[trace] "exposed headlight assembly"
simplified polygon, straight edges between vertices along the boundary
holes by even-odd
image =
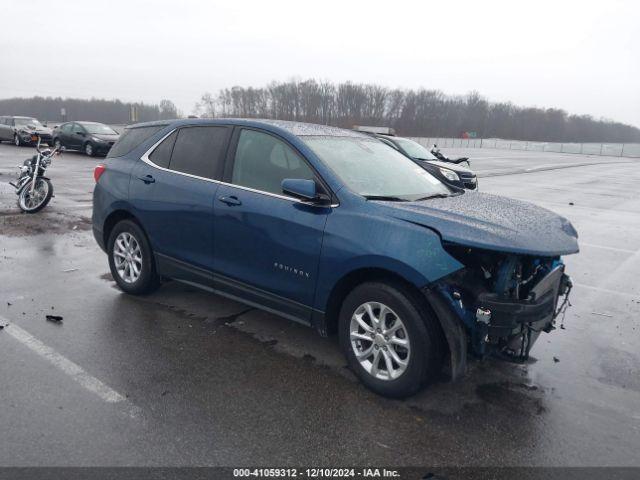
[[[445,176],[448,180],[453,181],[459,182],[460,181],[460,177],[453,171],[445,168],[439,168],[441,174]]]

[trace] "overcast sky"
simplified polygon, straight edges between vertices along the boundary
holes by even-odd
[[[449,94],[463,94],[475,89],[492,101],[508,101],[527,106],[554,107],[640,125],[640,1],[489,1],[330,1],[263,1],[130,0],[88,1],[2,0],[0,24],[0,98],[32,95],[111,98],[158,103],[161,98],[172,99],[185,114],[191,113],[197,100],[205,92],[235,85],[262,86],[272,80],[313,77],[320,80],[368,82],[394,87],[439,89]]]

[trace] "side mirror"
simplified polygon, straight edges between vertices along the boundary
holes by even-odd
[[[312,180],[300,179],[284,179],[281,184],[283,193],[290,195],[294,197],[314,204],[323,205],[329,203],[329,198],[325,194],[318,192],[316,182]]]

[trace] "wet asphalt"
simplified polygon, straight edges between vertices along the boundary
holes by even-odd
[[[57,195],[46,210],[36,215],[19,214],[9,182],[14,176],[14,166],[32,153],[30,149],[1,144],[0,149],[0,326],[0,446],[0,466],[42,466],[325,465],[640,466],[640,196],[638,189],[640,160],[548,153],[473,149],[444,152],[471,156],[473,168],[479,173],[481,190],[531,201],[570,218],[580,234],[581,253],[565,260],[576,285],[564,327],[540,338],[527,365],[517,365],[491,360],[472,360],[466,377],[455,383],[440,381],[410,399],[398,401],[381,398],[363,388],[345,366],[334,338],[321,338],[311,330],[223,298],[169,282],[151,296],[136,298],[121,294],[110,277],[106,257],[95,243],[90,230],[92,171],[98,161],[69,151],[55,160],[49,171]],[[9,333],[14,325],[125,399],[110,403]],[[47,314],[64,316],[60,324],[45,320]]]

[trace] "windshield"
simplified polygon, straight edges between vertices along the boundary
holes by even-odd
[[[113,129],[106,125],[102,124],[80,124],[85,128],[89,134],[100,134],[111,135],[118,134]]]
[[[418,143],[409,139],[401,138],[392,138],[407,154],[413,158],[424,160],[437,160],[437,158],[427,149]]]
[[[302,139],[320,158],[324,163],[334,171],[351,190],[365,197],[391,197],[391,199],[412,201],[432,196],[450,195],[451,191],[437,179],[408,158],[393,148],[374,138],[318,136],[306,136]]]
[[[33,118],[15,118],[14,121],[15,122],[15,126],[26,126],[30,125],[31,126],[40,127],[42,126],[40,122],[37,119]]]

